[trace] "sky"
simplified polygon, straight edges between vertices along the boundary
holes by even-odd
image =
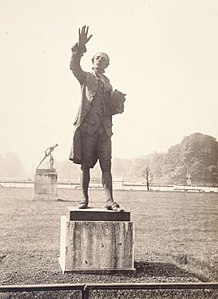
[[[110,65],[106,71],[113,87],[127,94],[124,113],[113,117],[113,158],[131,158],[156,152],[167,152],[170,146],[180,143],[185,136],[199,132],[218,138],[217,114],[218,108],[218,2],[214,0],[138,0],[112,1],[94,0],[90,1],[62,0],[0,0],[0,73],[1,77],[0,100],[1,105],[0,114],[0,154],[4,155],[8,151],[15,152],[21,160],[27,172],[33,172],[44,154],[44,150],[55,143],[59,144],[54,153],[55,160],[68,160],[73,134],[73,124],[80,100],[80,86],[69,69],[71,47],[78,41],[78,29],[84,25],[89,25],[89,31],[93,36],[87,45],[87,52],[82,60],[82,68],[87,71],[91,70],[91,58],[97,52],[107,52],[110,58]]]

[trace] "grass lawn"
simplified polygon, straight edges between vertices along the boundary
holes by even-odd
[[[139,191],[115,191],[115,200],[127,211],[131,211],[131,219],[134,223],[135,231],[135,249],[136,273],[127,275],[95,275],[63,274],[58,263],[60,240],[60,221],[61,215],[65,215],[66,206],[77,207],[80,197],[80,190],[59,189],[58,193],[61,201],[40,202],[32,201],[33,190],[28,188],[0,188],[0,284],[19,284],[93,282],[97,281],[118,282],[161,282],[218,281],[218,195],[214,193],[153,192]],[[105,202],[103,190],[90,190],[91,207],[103,207]]]

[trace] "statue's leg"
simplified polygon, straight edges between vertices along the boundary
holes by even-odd
[[[89,168],[81,166],[81,180],[82,196],[82,200],[79,205],[79,209],[84,209],[88,207],[89,200],[88,191],[90,179],[90,172]]]
[[[113,205],[114,202],[113,197],[113,193],[112,178],[111,171],[102,171],[102,184],[104,188],[105,192],[106,200],[107,205]]]
[[[81,181],[82,195],[82,199],[79,205],[79,209],[84,209],[88,207],[89,199],[88,191],[90,180],[90,170],[92,162],[92,158],[93,144],[93,138],[87,134],[83,131],[81,131],[81,152],[82,156],[81,171],[81,175],[80,179]]]
[[[102,173],[102,184],[104,188],[105,192],[106,200],[106,208],[110,210],[118,211],[120,212],[124,210],[119,207],[119,204],[116,203],[113,198],[113,186],[112,182],[111,165],[111,138],[107,137],[104,133],[99,139],[98,148],[98,153],[100,165]]]

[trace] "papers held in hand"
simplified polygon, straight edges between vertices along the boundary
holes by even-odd
[[[112,113],[112,115],[113,115],[121,113],[125,112],[124,111],[124,103],[126,99],[125,98],[126,94],[125,94],[121,92],[116,89],[115,89],[112,95],[111,101],[112,101],[111,109]]]

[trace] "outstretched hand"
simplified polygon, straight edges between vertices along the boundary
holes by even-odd
[[[89,27],[85,25],[86,26],[84,26],[80,29],[79,30],[79,45],[81,48],[85,46],[86,42],[87,44],[88,42],[91,38],[94,35],[90,35],[88,38],[88,33]]]

